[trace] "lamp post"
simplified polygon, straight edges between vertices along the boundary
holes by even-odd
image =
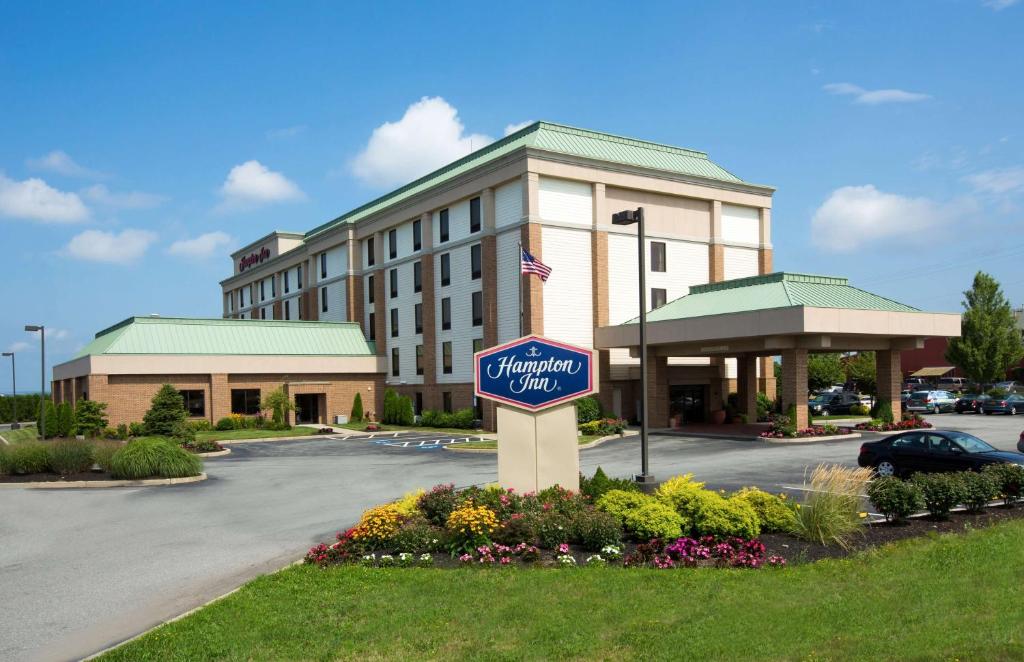
[[[12,392],[13,390],[12,401],[13,419],[10,430],[16,430],[20,428],[17,413],[17,399],[16,380],[15,357],[15,352],[4,352],[1,354],[5,357],[10,357],[12,361]]]
[[[646,332],[646,311],[647,307],[646,288],[646,262],[644,222],[644,211],[641,206],[634,210],[625,210],[612,215],[612,224],[624,226],[636,224],[638,237],[639,289],[639,331],[641,378],[641,410],[640,414],[641,432],[641,472],[633,477],[635,481],[642,484],[655,483],[654,478],[649,469],[648,446],[648,370]]]
[[[39,434],[41,439],[45,439],[45,388],[46,384],[45,373],[45,325],[25,325],[24,329],[28,332],[39,332],[41,341],[41,367],[40,374],[41,378],[40,409],[38,423]]]

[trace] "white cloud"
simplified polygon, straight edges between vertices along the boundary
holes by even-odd
[[[145,209],[159,206],[167,199],[163,196],[139,191],[117,192],[111,192],[104,184],[96,184],[81,191],[83,197],[97,204],[117,209]]]
[[[67,339],[71,336],[71,332],[69,330],[55,327],[46,327],[46,339],[49,341],[62,341]],[[28,332],[31,336],[39,337],[39,332],[37,331]]]
[[[266,137],[271,140],[275,140],[292,138],[305,132],[308,127],[305,125],[296,125],[272,130],[266,132]]]
[[[223,211],[249,208],[263,204],[301,200],[305,199],[305,195],[296,184],[280,173],[271,170],[256,160],[251,160],[232,168],[220,190],[223,199],[218,208]]]
[[[107,174],[84,167],[73,160],[70,155],[60,150],[54,150],[41,157],[27,159],[26,164],[31,169],[49,172],[65,176],[88,179],[107,179]]]
[[[534,123],[534,120],[528,120],[523,122],[517,123],[508,124],[504,129],[503,135],[507,136],[520,130]]]
[[[167,253],[174,255],[192,258],[205,258],[210,257],[229,245],[233,239],[221,230],[202,234],[194,238],[175,241],[169,246]]]
[[[53,188],[40,179],[35,178],[19,181],[12,180],[0,173],[0,216],[4,216],[55,223],[72,223],[84,220],[89,217],[89,211],[77,194],[70,192],[63,192]]]
[[[122,264],[132,263],[142,256],[158,236],[154,233],[149,231],[133,229],[126,229],[119,233],[114,233],[95,230],[87,230],[73,237],[64,250],[66,254],[79,259],[98,262]]]
[[[964,178],[978,193],[1003,194],[1024,192],[1024,167],[1017,166],[1001,169],[996,169],[985,171],[970,175]]]
[[[912,92],[897,89],[888,89],[868,90],[850,83],[831,83],[823,86],[823,90],[835,95],[843,95],[855,97],[853,102],[866,105],[876,105],[888,103],[906,103],[923,101],[932,98],[927,94]]]
[[[982,5],[996,11],[1000,11],[1016,4],[1020,0],[983,0]]]
[[[850,252],[876,240],[887,238],[920,236],[937,229],[968,211],[971,205],[967,200],[941,204],[928,198],[903,196],[878,190],[872,185],[842,187],[833,191],[811,218],[812,238],[819,247],[836,252]]]
[[[32,346],[30,343],[22,341],[16,341],[18,342],[11,343],[6,351],[13,352],[21,352],[29,350]]]
[[[455,108],[441,97],[424,97],[408,107],[401,119],[395,122],[387,122],[374,129],[365,148],[351,163],[352,173],[366,184],[375,187],[388,187],[408,182],[463,156],[492,142],[493,138],[480,134],[467,134]]]

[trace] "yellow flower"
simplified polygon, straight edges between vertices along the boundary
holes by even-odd
[[[861,519],[863,519],[867,517],[869,513],[865,512],[859,512],[858,514]]]

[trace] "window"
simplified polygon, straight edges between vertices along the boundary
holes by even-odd
[[[422,264],[419,260],[413,266],[414,289],[414,293],[418,293],[422,291]]]
[[[439,242],[447,242],[449,239],[449,209],[444,209],[439,212]]]
[[[452,413],[452,392],[448,391],[442,393],[443,407],[443,411],[447,413]]]
[[[651,272],[666,272],[666,244],[663,242],[651,242],[650,247]]]
[[[392,376],[398,377],[400,374],[400,353],[398,347],[393,347],[391,351],[391,365],[392,363],[391,372]]]
[[[327,256],[326,252],[320,254],[320,274],[321,278],[327,278]]]
[[[327,287],[321,287],[321,306],[322,312],[328,312],[328,292]]]
[[[251,283],[249,287],[250,297],[249,296],[250,301],[250,305],[254,303],[256,298],[255,295],[255,283]]]
[[[286,300],[284,303],[284,319],[286,320],[290,320],[290,301]]]
[[[370,312],[368,316],[368,330],[367,332],[368,340],[373,341],[375,340],[376,333],[375,316],[375,312]]]
[[[284,293],[288,293],[290,290],[290,284],[289,271],[286,270],[283,274],[284,280]]]
[[[450,285],[451,278],[450,277],[450,254],[446,253],[441,255],[441,285],[446,286]]]
[[[368,291],[367,298],[369,304],[373,304],[375,300],[375,288],[374,275],[369,275],[367,281]]]
[[[296,297],[296,310],[297,316],[296,314],[298,320],[302,320],[303,303],[303,299],[300,297]]]
[[[245,306],[245,292],[244,288],[240,288],[239,291],[240,304],[240,308],[244,308]]]
[[[181,390],[180,393],[184,401],[184,405],[189,417],[201,417],[205,416],[205,392],[202,390]]]
[[[442,364],[443,370],[443,374],[452,374],[453,370],[452,363],[452,345],[451,341],[446,341],[442,343],[442,351],[443,359]]]
[[[391,333],[391,337],[398,337],[399,333],[398,314],[398,309],[393,307],[390,311]]]
[[[260,302],[265,301],[266,297],[265,296],[265,280],[261,280],[260,283]]]
[[[367,238],[365,243],[367,252],[367,265],[372,267],[375,263],[375,254],[374,237],[369,237],[371,238]]]
[[[481,231],[481,199],[477,197],[470,200],[470,232],[475,233]]]
[[[388,235],[389,249],[389,259],[393,259],[397,258],[397,230],[395,229],[390,230]]]
[[[422,234],[421,221],[416,219],[413,223],[413,250],[417,251],[421,250],[422,246]]]
[[[250,415],[255,415],[259,413],[260,389],[231,389],[231,412],[235,414]]]
[[[271,297],[274,298],[276,297],[276,277],[272,276],[271,276],[270,280],[271,286]]]
[[[651,288],[651,305],[653,310],[664,306],[667,300],[667,293],[665,289],[661,288]]]
[[[482,326],[483,319],[482,318],[482,292],[478,291],[472,293],[472,326]]]
[[[451,330],[451,313],[450,298],[445,296],[441,301],[442,330]]]
[[[266,308],[262,308],[261,311],[261,319],[266,319],[266,315],[267,311]]]
[[[415,356],[416,364],[415,362],[416,375],[424,375],[423,358],[424,357],[423,350],[423,345],[417,345],[415,351]]]
[[[476,244],[471,247],[471,262],[472,280],[480,279],[481,275],[481,244]]]
[[[391,269],[389,274],[390,278],[390,284],[389,282],[390,292],[390,298],[396,298],[398,295],[398,269]]]
[[[297,275],[297,289],[300,290],[303,288],[302,267],[300,264],[296,269]]]
[[[414,399],[414,413],[417,415],[421,415],[423,411],[423,392],[416,392]]]
[[[415,333],[420,335],[423,331],[422,307],[422,303],[418,303],[414,305],[415,328]]]

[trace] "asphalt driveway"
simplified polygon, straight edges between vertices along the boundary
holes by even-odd
[[[363,510],[412,490],[446,482],[465,485],[496,480],[496,455],[446,451],[418,452],[399,446],[316,437],[289,441],[234,445],[232,455],[206,461],[207,482],[173,487],[91,490],[3,490],[0,494],[0,604],[0,660],[69,659],[84,656],[122,640],[230,590],[249,579],[297,560],[312,545],[355,521]],[[732,489],[752,483],[773,491],[800,486],[805,469],[820,462],[855,464],[859,441],[782,445],[735,440],[653,436],[650,451],[651,467],[658,478],[691,471],[712,487]],[[638,438],[621,439],[581,453],[582,470],[589,475],[599,464],[611,475],[627,476],[639,469]],[[981,436],[1001,448],[1013,448],[1024,418],[940,415],[935,424],[969,431],[983,429]]]

